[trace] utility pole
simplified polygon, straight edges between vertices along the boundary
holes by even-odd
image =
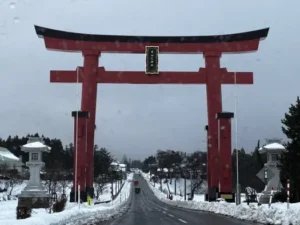
[[[193,182],[193,172],[191,168],[190,170],[190,200],[192,197],[193,184],[192,180]]]
[[[185,175],[184,182],[184,199],[186,202],[186,177]]]
[[[240,189],[239,178],[239,160],[238,143],[238,124],[237,107],[237,93],[236,76],[236,72],[234,73],[235,89],[235,140],[236,158],[236,205],[240,205],[241,203]]]
[[[174,191],[176,197],[176,188],[177,190],[176,184],[176,180],[177,176],[176,178],[177,175],[175,175],[175,193]]]

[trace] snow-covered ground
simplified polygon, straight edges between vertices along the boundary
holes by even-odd
[[[172,178],[170,182],[170,178],[168,182],[169,183],[166,183],[162,182],[162,192],[163,192],[167,195],[169,189],[172,195],[174,200],[184,200],[184,179],[180,178],[176,180],[176,196],[175,193],[175,178]],[[204,181],[194,195],[194,201],[205,201],[205,195],[207,188],[207,183],[208,182]],[[191,185],[190,187],[191,182],[188,178],[186,181],[186,192],[188,196],[191,192]],[[151,185],[160,190],[160,182],[156,183],[151,182]],[[243,192],[241,195],[241,200],[244,201],[245,199],[245,195]]]
[[[163,192],[167,195],[168,192],[170,191],[174,198],[174,200],[184,200],[184,179],[180,178],[176,180],[176,196],[175,193],[175,179],[172,178],[171,181],[169,178],[168,182],[164,182],[164,180],[163,179],[162,186],[162,192]],[[207,183],[206,182],[202,182],[204,183],[199,187],[199,189],[194,196],[195,199],[202,200],[204,201],[204,194],[206,191],[207,187]],[[186,193],[189,194],[191,193],[191,184],[190,180],[187,179],[186,182]],[[159,183],[155,183],[155,188],[160,189],[160,181]],[[150,183],[153,185],[154,185],[154,183]]]
[[[270,208],[266,205],[259,206],[253,203],[248,206],[245,202],[238,206],[234,203],[220,202],[205,202],[203,195],[199,195],[192,201],[184,201],[182,197],[178,196],[174,196],[173,200],[167,199],[167,195],[159,190],[159,184],[156,184],[155,187],[150,182],[150,175],[148,174],[142,173],[143,177],[147,180],[150,188],[158,199],[163,202],[170,205],[189,209],[205,211],[212,212],[229,216],[240,219],[245,220],[267,224],[297,225],[300,225],[300,203],[290,204],[290,209],[287,209],[287,203],[276,203],[272,204]]]
[[[49,214],[45,209],[33,209],[31,217],[23,220],[16,220],[16,214],[17,200],[4,201],[0,201],[0,225],[15,225],[19,224],[26,225],[42,225],[75,224],[73,225],[86,223],[101,219],[104,220],[121,213],[125,211],[129,203],[131,195],[131,190],[132,182],[130,182],[132,178],[133,174],[129,174],[127,180],[124,185],[122,190],[117,198],[109,203],[88,206],[86,203],[81,204],[80,207],[75,203],[67,202],[66,209],[62,212]],[[16,187],[13,191],[13,195],[18,195],[25,186],[27,184],[23,182],[23,184]],[[100,197],[101,201],[109,198],[106,190]],[[67,187],[67,194],[71,190]],[[110,192],[110,188],[107,188],[108,192]]]

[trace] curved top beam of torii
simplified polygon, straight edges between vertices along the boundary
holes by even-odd
[[[221,35],[199,36],[135,36],[113,35],[100,35],[76,33],[51,29],[34,25],[37,34],[40,38],[44,38],[46,48],[50,50],[71,51],[93,50],[101,52],[118,52],[141,53],[145,53],[145,46],[159,46],[160,53],[199,53],[213,51],[226,53],[235,52],[243,52],[254,51],[258,49],[259,41],[267,37],[269,30],[269,28],[240,33]]]

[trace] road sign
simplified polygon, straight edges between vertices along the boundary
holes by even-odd
[[[266,167],[264,167],[255,175],[264,183],[265,183],[265,169]],[[268,181],[272,179],[274,176],[275,175],[270,168],[267,167],[267,175],[267,179]]]

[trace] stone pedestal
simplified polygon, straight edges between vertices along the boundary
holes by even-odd
[[[44,164],[43,162],[37,163],[33,163],[27,162],[26,164],[30,169],[30,178],[27,185],[24,189],[19,196],[18,201],[18,206],[26,206],[32,208],[48,208],[51,197],[44,188],[41,183],[40,178],[40,173],[41,167],[45,165]]]
[[[19,197],[18,200],[18,207],[22,207],[33,208],[49,208],[50,204],[50,201],[51,197],[49,195],[45,194],[45,195],[41,197],[36,197],[35,195],[37,194],[35,194],[30,197]]]

